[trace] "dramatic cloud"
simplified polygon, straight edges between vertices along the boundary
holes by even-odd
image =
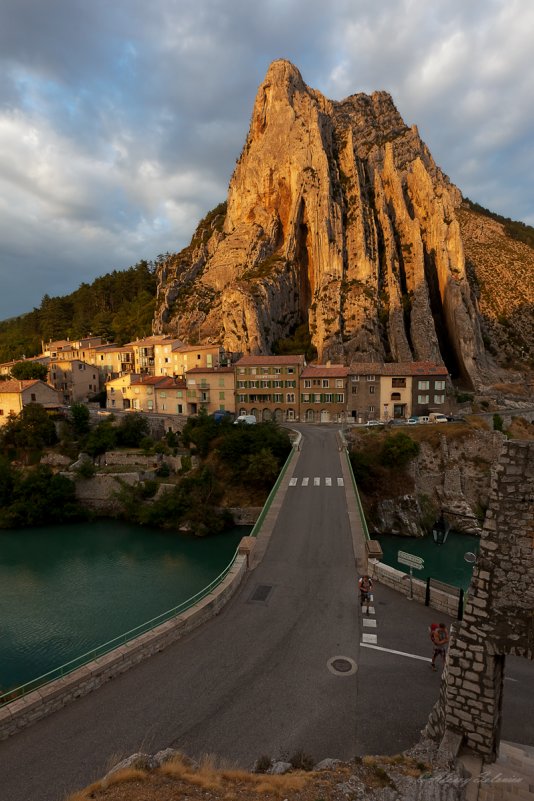
[[[0,15],[0,319],[29,310],[39,303],[43,294],[64,294],[96,276],[186,245],[202,214],[225,197],[229,179],[244,142],[256,89],[272,59],[286,57],[298,66],[306,82],[336,100],[357,91],[389,90],[407,124],[416,123],[436,160],[467,196],[505,215],[534,223],[530,175],[533,171],[534,114],[531,101],[534,7],[529,0],[383,0],[379,3],[352,0],[202,0],[193,5],[179,0],[155,0],[150,4],[136,0],[46,0],[3,0]]]

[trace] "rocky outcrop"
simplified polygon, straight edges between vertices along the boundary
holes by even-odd
[[[415,127],[407,128],[388,93],[356,94],[340,102],[331,101],[305,84],[298,70],[286,60],[273,62],[256,96],[248,137],[230,183],[226,206],[218,207],[199,227],[188,249],[160,264],[158,302],[153,331],[186,334],[222,343],[227,350],[268,354],[280,338],[287,338],[298,326],[307,325],[320,360],[426,360],[445,363],[451,373],[478,385],[487,365],[477,316],[466,277],[463,247],[456,212],[462,196],[436,165]]]

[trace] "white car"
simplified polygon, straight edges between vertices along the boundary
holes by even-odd
[[[383,425],[381,421],[375,420],[369,420],[368,422],[367,420],[366,426],[370,427],[373,426],[381,426]]]

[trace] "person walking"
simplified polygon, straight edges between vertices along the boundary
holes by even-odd
[[[445,663],[447,648],[449,641],[449,633],[445,623],[433,623],[429,628],[429,632],[433,647],[433,653],[431,663],[431,669],[436,672],[436,659],[441,656],[443,660],[443,665]]]
[[[360,603],[363,612],[364,603],[366,606],[366,614],[369,614],[369,608],[371,597],[371,592],[373,588],[373,583],[369,575],[365,574],[359,579],[358,585],[360,593]]]

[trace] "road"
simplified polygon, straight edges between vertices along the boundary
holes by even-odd
[[[182,640],[99,689],[0,744],[0,771],[3,800],[13,801],[62,801],[66,793],[97,779],[118,758],[140,750],[151,753],[171,745],[194,757],[212,751],[249,768],[259,755],[289,756],[300,749],[318,759],[329,756],[344,759],[363,753],[394,753],[414,743],[439,692],[439,675],[430,671],[427,627],[436,614],[401,597],[385,587],[376,587],[371,626],[363,623],[357,600],[355,566],[340,459],[334,427],[300,427],[304,434],[303,446],[282,486],[282,504],[265,556],[221,614]],[[512,713],[528,720],[529,674],[520,673],[512,688],[519,699]],[[334,657],[343,657],[356,668],[348,674],[334,672],[329,664]],[[363,632],[375,632],[377,649],[360,645]],[[411,657],[392,653],[391,649],[409,653]],[[513,719],[512,730],[522,724]]]

